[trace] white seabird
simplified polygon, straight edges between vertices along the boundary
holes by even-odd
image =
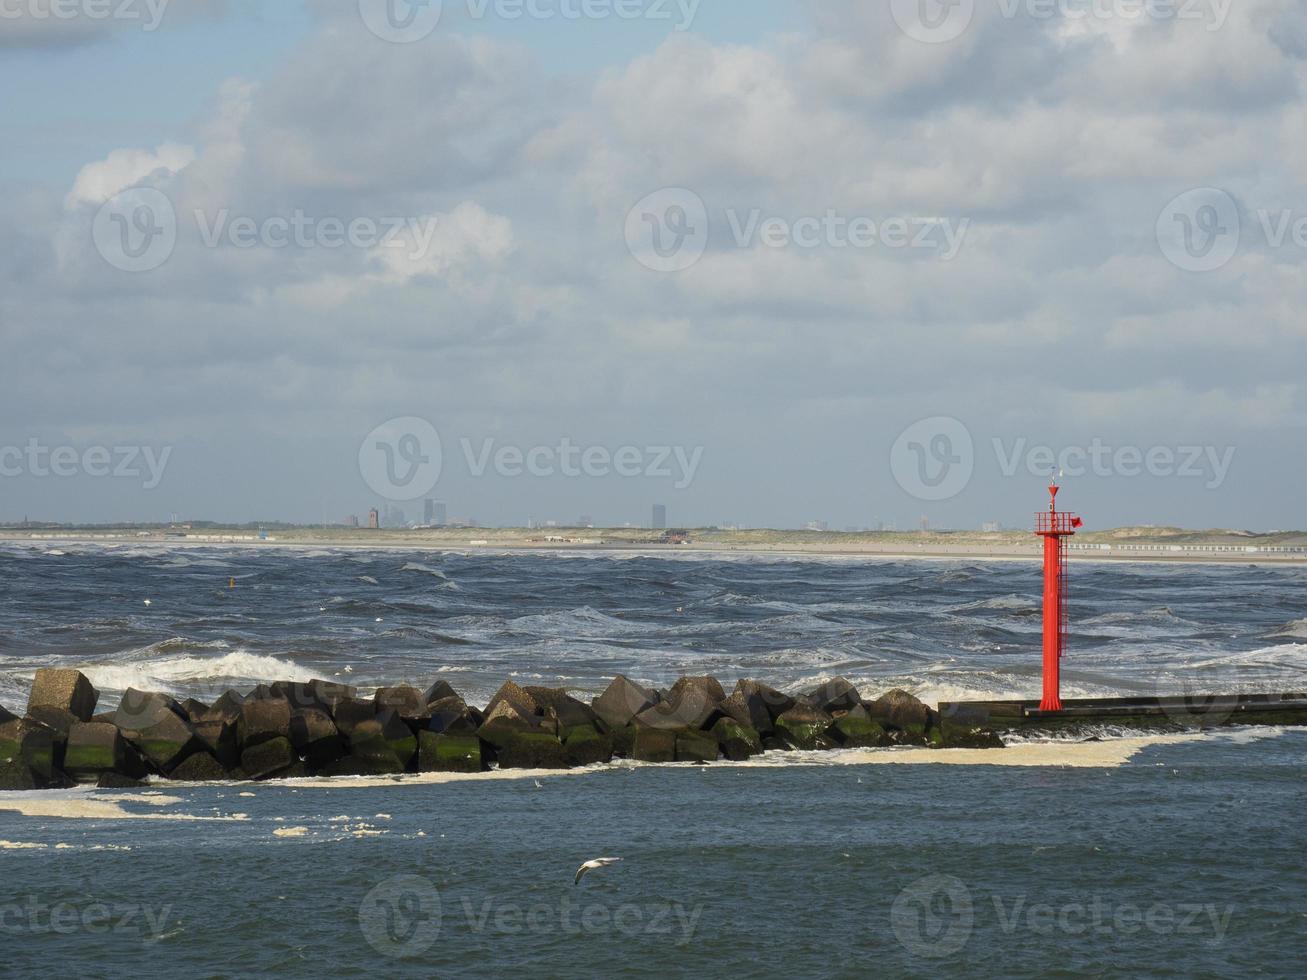
[[[619,862],[623,859],[619,857],[611,858],[600,858],[589,861],[583,864],[578,870],[575,877],[574,885],[579,885],[580,881],[589,871],[606,867]]]

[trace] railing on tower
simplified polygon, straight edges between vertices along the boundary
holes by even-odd
[[[1036,514],[1036,534],[1061,534],[1072,535],[1082,523],[1076,515],[1067,512],[1047,511],[1041,511]]]

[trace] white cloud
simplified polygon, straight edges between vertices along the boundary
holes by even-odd
[[[38,369],[14,380],[8,396],[23,413],[96,416],[100,403],[143,417],[157,407],[139,393],[141,364],[157,371],[198,420],[221,431],[235,390],[248,414],[284,411],[289,392],[305,414],[376,418],[382,413],[497,414],[505,427],[567,423],[545,409],[565,404],[575,424],[635,427],[663,419],[728,420],[746,440],[755,416],[802,415],[816,453],[860,426],[868,445],[907,415],[959,414],[983,433],[1039,424],[1031,406],[1073,392],[1051,420],[1125,429],[1194,420],[1278,432],[1301,419],[1306,257],[1247,244],[1225,270],[1199,277],[1168,264],[1155,242],[1155,219],[1173,195],[1203,183],[1228,188],[1246,209],[1296,207],[1307,198],[1301,58],[1291,6],[1280,0],[1245,2],[1210,39],[1177,25],[1082,30],[984,15],[956,45],[921,45],[898,34],[877,3],[823,0],[813,34],[742,46],[683,35],[592,79],[549,79],[521,48],[442,31],[418,45],[386,45],[363,33],[355,15],[330,18],[282,66],[261,81],[229,80],[195,130],[153,150],[120,150],[83,168],[65,199],[66,261],[57,280],[36,260],[4,290],[0,319]],[[408,216],[395,248],[202,248],[184,227],[174,256],[157,272],[131,279],[110,269],[90,250],[83,213],[127,186],[163,177],[184,226],[195,209],[263,219],[298,211],[343,219]],[[824,215],[971,219],[965,243],[954,261],[869,249],[773,249],[730,242],[724,209],[793,218]],[[665,186],[689,186],[707,202],[716,232],[702,261],[676,276],[653,274],[626,253],[623,224],[632,203]],[[7,204],[1,234],[36,240],[44,203]],[[57,350],[91,380],[59,399],[33,379],[60,366]],[[832,416],[860,403],[870,415],[862,420]]]
[[[78,174],[71,190],[65,199],[65,206],[70,210],[84,204],[99,205],[125,189],[134,186],[147,178],[161,174],[176,175],[196,160],[196,149],[187,145],[164,143],[154,150],[132,149],[113,150],[106,159],[85,165]]]

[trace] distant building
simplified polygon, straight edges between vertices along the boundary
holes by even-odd
[[[995,533],[1001,531],[1002,528],[1000,522],[987,522],[982,525],[982,532],[987,533]]]
[[[403,509],[393,504],[387,505],[385,516],[384,526],[388,528],[399,528],[407,526],[408,522],[408,518]]]
[[[377,508],[373,508],[369,511],[368,524],[368,529],[380,529],[380,515]]]
[[[593,527],[593,518],[589,515],[583,515],[578,518],[577,526],[583,528],[589,528]]]
[[[427,498],[424,502],[423,523],[427,526],[447,526],[447,510],[445,502]]]
[[[359,518],[355,515],[350,515],[345,519],[344,523],[346,527],[355,528],[359,528]]]
[[[812,521],[805,524],[804,529],[809,531],[824,532],[828,531],[828,523],[824,521]]]
[[[668,526],[667,519],[667,509],[665,505],[659,504],[653,505],[652,516],[652,528],[656,530],[666,530]]]

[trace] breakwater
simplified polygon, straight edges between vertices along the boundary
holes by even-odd
[[[39,789],[87,783],[109,788],[132,787],[153,776],[181,781],[262,780],[317,776],[372,776],[418,772],[478,772],[491,768],[562,769],[629,759],[652,763],[741,761],[770,750],[811,750],[902,745],[1002,745],[996,734],[976,728],[947,730],[934,710],[900,689],[866,700],[847,680],[837,679],[805,692],[790,695],[757,681],[741,680],[729,694],[712,677],[682,677],[667,691],[649,689],[620,675],[588,703],[560,689],[504,683],[484,707],[472,706],[444,680],[423,689],[407,685],[382,688],[364,698],[354,687],[326,681],[276,682],[247,692],[227,691],[211,703],[128,689],[115,711],[97,714],[98,693],[82,672],[43,668],[34,679],[25,717],[0,708],[0,789]]]
[[[277,682],[245,692],[227,691],[211,703],[128,689],[115,711],[96,714],[100,694],[80,671],[68,669],[38,670],[24,717],[0,707],[0,789],[27,790],[89,784],[111,789],[139,786],[152,777],[187,782],[265,780],[319,776],[378,776],[420,772],[478,772],[490,769],[565,769],[628,759],[650,763],[711,763],[723,758],[739,762],[769,751],[809,751],[913,745],[940,748],[1002,748],[1005,730],[1091,727],[1128,718],[1155,727],[1191,728],[1227,724],[1307,724],[1307,699],[1299,695],[1211,699],[1212,711],[1181,712],[1179,704],[1101,699],[1049,718],[1023,702],[942,704],[937,711],[901,689],[868,698],[841,677],[805,691],[788,694],[756,680],[740,680],[729,694],[713,676],[682,676],[667,690],[653,690],[620,675],[588,703],[561,689],[504,683],[483,708],[471,705],[443,679],[424,689],[409,685],[385,687],[364,698],[354,687],[327,681]]]

